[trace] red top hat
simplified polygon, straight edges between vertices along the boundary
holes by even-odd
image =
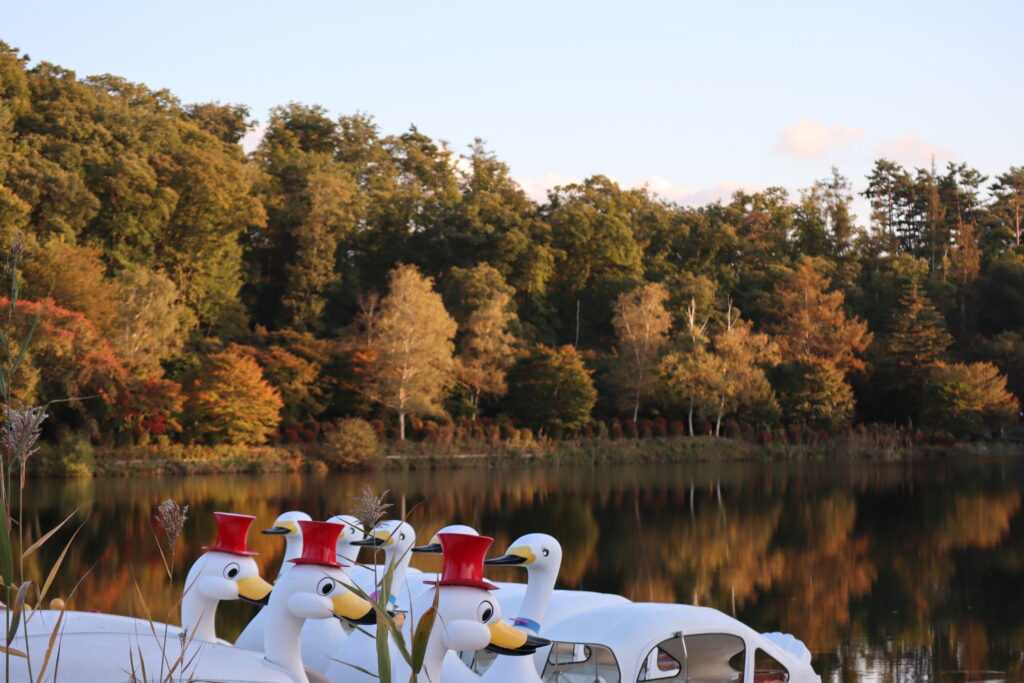
[[[247,549],[247,534],[255,518],[254,516],[230,513],[214,512],[217,525],[217,537],[214,545],[201,548],[207,551],[216,551],[239,555],[251,556],[258,554],[254,551]]]
[[[490,537],[469,534],[451,533],[438,533],[438,538],[442,547],[443,566],[441,579],[435,584],[441,586],[465,586],[493,590],[499,588],[483,580],[483,566],[484,557],[494,539]]]
[[[302,533],[303,544],[301,556],[289,561],[296,564],[311,564],[339,568],[343,566],[336,561],[336,549],[338,537],[345,527],[341,524],[317,521],[309,521],[299,520],[298,524]]]

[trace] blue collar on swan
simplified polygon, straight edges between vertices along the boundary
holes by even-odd
[[[512,626],[522,629],[526,629],[538,635],[540,631],[541,626],[537,621],[524,617],[514,617],[509,619]]]

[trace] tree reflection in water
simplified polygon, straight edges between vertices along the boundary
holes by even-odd
[[[405,508],[422,544],[444,524],[463,521],[495,537],[498,549],[525,532],[548,532],[558,537],[566,554],[559,583],[564,587],[616,592],[636,600],[692,602],[717,607],[761,630],[793,632],[810,646],[824,681],[985,680],[953,672],[996,670],[993,679],[1024,681],[1024,523],[1020,495],[1024,464],[1017,461],[935,461],[912,463],[869,462],[786,464],[767,463],[504,470],[380,472],[335,476],[263,475],[32,482],[24,520],[36,537],[80,505],[85,525],[64,563],[53,594],[65,595],[87,570],[72,607],[141,615],[140,593],[155,617],[174,621],[187,565],[215,535],[213,511],[253,513],[265,527],[283,510],[302,509],[319,519],[348,510],[351,495],[366,486],[393,491],[396,512]],[[192,507],[176,562],[175,585],[167,581],[151,524],[156,506],[169,497]],[[279,538],[253,534],[251,541],[266,576],[275,574],[284,547]],[[217,631],[232,637],[253,613],[245,604],[223,604]],[[61,549],[56,542],[26,559],[30,573],[45,575]],[[521,571],[495,567],[494,579],[522,581]],[[417,557],[414,564],[428,571],[439,567],[437,558]]]

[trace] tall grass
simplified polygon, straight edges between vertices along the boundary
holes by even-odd
[[[9,302],[5,326],[0,331],[0,396],[3,402],[3,425],[0,431],[0,555],[0,577],[5,603],[4,617],[6,642],[3,646],[5,680],[10,680],[11,657],[24,657],[31,678],[33,673],[30,653],[13,648],[15,638],[30,616],[31,594],[35,593],[35,608],[41,606],[78,531],[72,534],[46,578],[41,581],[25,577],[25,560],[37,551],[74,517],[77,510],[26,547],[22,514],[26,485],[26,470],[29,459],[36,453],[42,425],[47,416],[47,406],[16,404],[14,386],[46,306],[41,306],[24,338],[14,340],[10,335],[20,291],[18,270],[25,256],[24,244],[20,233],[16,233],[9,248],[3,274],[9,282]],[[50,663],[63,617],[63,606],[61,602],[61,613],[51,635],[36,678],[40,682]],[[16,488],[14,478],[15,469],[19,474]]]

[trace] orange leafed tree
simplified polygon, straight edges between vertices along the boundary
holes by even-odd
[[[266,381],[259,365],[253,359],[228,352],[220,352],[209,356],[186,384],[187,394],[185,412],[192,437],[211,443],[255,444],[263,442],[268,434],[277,426],[283,404],[279,392]]]
[[[804,256],[776,287],[772,316],[775,320],[769,329],[775,335],[784,361],[826,361],[844,373],[864,370],[864,362],[859,356],[868,346],[873,338],[865,321],[847,317],[844,307],[844,294],[840,291],[828,291],[829,285],[822,260]]]
[[[97,399],[102,404],[111,404],[126,380],[126,370],[106,340],[91,320],[82,313],[59,307],[51,298],[39,301],[19,300],[9,324],[5,314],[0,321],[5,336],[13,343],[26,338],[38,315],[38,320],[14,389],[16,400],[31,403],[45,403],[49,401],[93,397],[91,401],[72,401],[69,405],[89,411]],[[0,296],[0,310],[6,311],[11,304],[8,298]]]

